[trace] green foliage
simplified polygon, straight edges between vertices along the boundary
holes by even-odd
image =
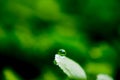
[[[62,80],[66,79],[66,75],[59,71],[52,63],[54,54],[56,54],[57,50],[63,48],[70,54],[66,57],[64,53],[59,52],[60,56],[65,56],[68,62],[72,59],[74,65],[79,64],[84,68],[83,72],[85,71],[87,75],[87,80],[96,80],[96,75],[101,74],[106,74],[111,76],[117,80],[120,67],[119,57],[120,55],[120,42],[119,38],[120,34],[120,26],[119,22],[120,14],[120,1],[116,0],[0,0],[0,66],[1,64],[0,71],[0,79],[2,75],[3,76],[1,72],[4,72],[3,67],[13,67],[8,70],[12,76],[14,72],[22,79],[29,80],[28,78],[32,79],[45,80]],[[30,76],[26,78],[27,74],[24,75],[15,69],[21,69],[20,72],[26,71],[24,70],[25,64],[29,66],[26,67],[28,68],[32,66],[36,67],[27,71],[29,75],[31,70],[35,71],[36,68],[38,69],[39,75],[33,76],[35,77]],[[21,66],[18,66],[12,65],[17,63]],[[70,67],[70,70],[74,70],[73,67]],[[75,63],[73,60],[77,60]],[[22,64],[24,67],[21,68]]]

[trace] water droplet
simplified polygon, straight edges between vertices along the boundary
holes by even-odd
[[[62,56],[65,56],[66,55],[66,51],[63,49],[59,49],[58,54]]]

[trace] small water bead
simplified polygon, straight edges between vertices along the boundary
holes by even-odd
[[[59,49],[58,54],[62,56],[65,56],[66,55],[66,51],[63,49]]]

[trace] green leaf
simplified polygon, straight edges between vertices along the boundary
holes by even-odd
[[[113,80],[113,78],[108,75],[104,74],[98,74],[97,76],[97,80]]]
[[[3,70],[3,74],[5,78],[4,80],[23,80],[15,71],[10,68],[6,68]]]
[[[85,73],[81,66],[77,63],[71,59],[65,56],[61,56],[60,54],[56,54],[55,57],[56,65],[58,65],[69,78],[73,80],[86,80],[87,78]]]

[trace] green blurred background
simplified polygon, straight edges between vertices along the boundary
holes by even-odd
[[[112,76],[115,80],[119,80],[120,70],[120,58],[119,60],[120,52],[120,1],[118,0],[0,0],[0,80],[64,80],[68,77],[59,69],[59,67],[53,64],[54,56],[58,51],[61,47],[67,51],[67,56],[72,59],[79,63],[84,69],[87,74],[88,80],[95,80],[97,74],[102,73],[108,74],[108,75]]]

